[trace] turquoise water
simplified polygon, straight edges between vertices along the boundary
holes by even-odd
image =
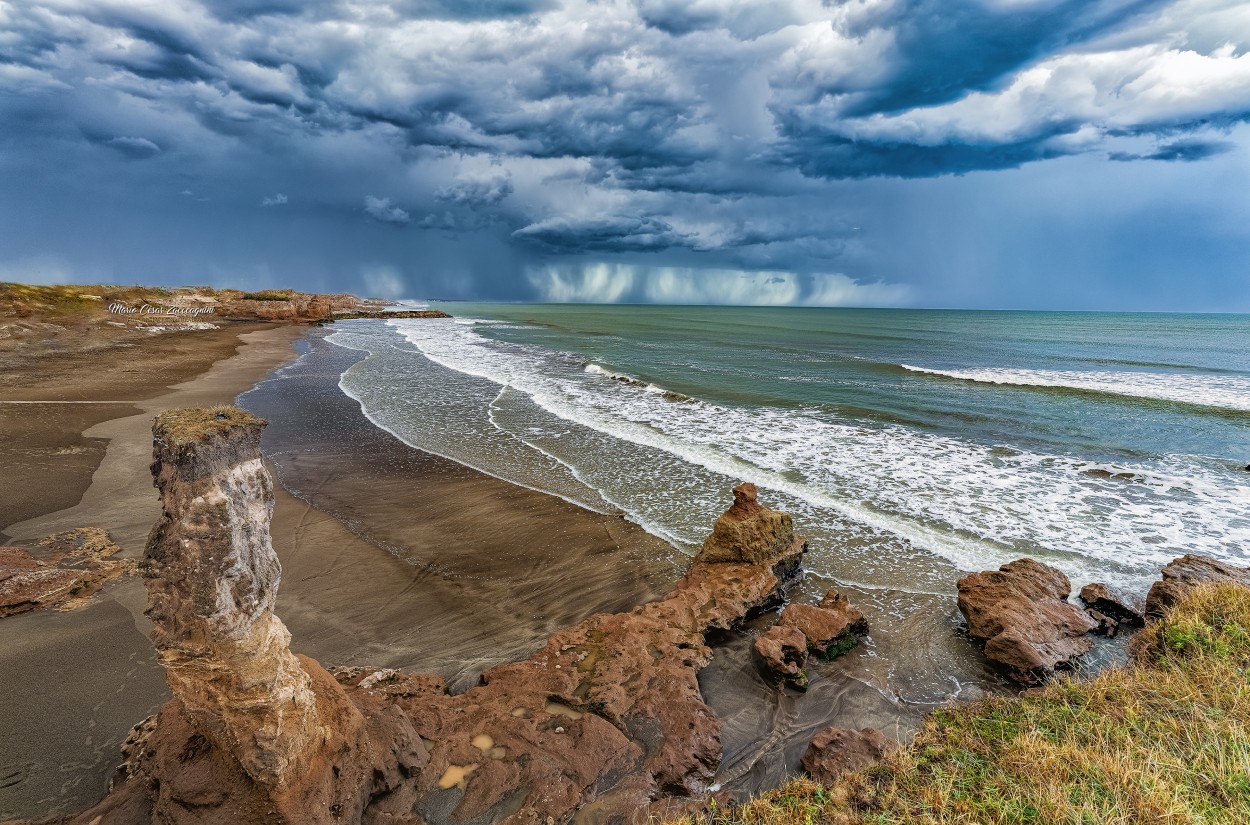
[[[371,353],[345,373],[340,384],[375,422],[409,443],[527,486],[547,490],[599,510],[618,509],[688,553],[696,548],[738,480],[755,481],[771,505],[791,511],[812,542],[811,567],[831,579],[869,587],[948,592],[956,571],[980,569],[1028,554],[1058,564],[1078,582],[1099,579],[1142,587],[1163,563],[1184,552],[1201,552],[1239,563],[1250,557],[1250,356],[1250,316],[833,309],[456,304],[442,305],[456,320],[357,321],[337,325],[332,342]]]

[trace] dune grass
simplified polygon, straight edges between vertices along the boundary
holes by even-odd
[[[685,825],[815,825],[819,823],[870,823],[874,825],[1021,824],[1120,825],[1130,823],[1250,823],[1250,590],[1233,584],[1196,589],[1165,618],[1141,631],[1133,644],[1133,663],[1086,680],[1061,679],[1018,698],[993,698],[937,711],[925,723],[914,740],[874,767],[842,778],[830,788],[801,777],[744,805],[683,821]]]

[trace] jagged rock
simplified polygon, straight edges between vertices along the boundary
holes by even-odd
[[[867,622],[862,613],[850,604],[846,597],[830,589],[818,606],[792,604],[786,607],[778,621],[779,625],[796,628],[802,632],[811,651],[826,658],[833,658],[857,645],[860,637],[868,633]]]
[[[102,528],[80,528],[39,539],[33,548],[13,547],[0,547],[0,618],[39,608],[72,609],[86,604],[92,595],[109,580],[133,571],[135,566],[132,560],[110,558],[120,549]]]
[[[1063,572],[1026,557],[1002,566],[998,570],[972,574],[958,580],[958,606],[967,621],[969,635],[985,642],[985,655],[1005,667],[1012,678],[1026,684],[1033,684],[1052,674],[1056,667],[1066,667],[1093,647],[1088,635],[1097,625],[1083,610],[1067,601],[1072,586]]]
[[[1172,561],[1161,570],[1162,578],[1153,584],[1148,593],[1145,604],[1145,615],[1152,617],[1162,617],[1167,609],[1180,602],[1189,591],[1198,585],[1225,581],[1250,585],[1250,569],[1232,566],[1203,555],[1187,554]]]
[[[715,523],[712,531],[703,544],[700,558],[708,562],[742,562],[755,563],[778,556],[793,544],[795,539],[791,516],[786,513],[771,510],[757,503],[757,487],[749,482],[733,488],[734,503]]]
[[[819,731],[809,744],[801,760],[802,769],[813,779],[825,785],[832,785],[841,775],[864,768],[882,758],[889,747],[889,741],[879,729],[865,728],[859,731],[836,727],[830,727]]]
[[[1081,588],[1079,597],[1090,609],[1105,616],[1114,618],[1118,623],[1139,626],[1145,625],[1145,609],[1142,599],[1138,596],[1127,593],[1102,583],[1090,583]]]
[[[271,612],[280,573],[269,542],[270,480],[260,461],[259,438],[263,422],[235,409],[167,412],[157,421],[155,470],[165,512],[149,541],[148,584],[155,640],[175,698],[128,739],[124,763],[103,802],[69,820],[76,825],[228,823],[492,823],[539,825],[568,822],[575,813],[589,821],[641,821],[706,800],[721,757],[720,722],[701,696],[697,674],[712,658],[705,634],[741,625],[745,617],[780,598],[800,567],[806,544],[789,530],[789,518],[749,501],[756,529],[722,535],[664,598],[624,613],[596,615],[557,633],[533,657],[486,670],[479,686],[453,697],[440,677],[367,667],[326,671],[310,659],[290,655],[287,631]]]
[[[1117,634],[1120,624],[1117,620],[1098,611],[1091,609],[1087,609],[1087,613],[1096,626],[1092,632],[1098,635],[1102,635],[1108,637],[1113,637]]]
[[[801,631],[794,627],[777,624],[756,639],[754,649],[763,673],[773,681],[805,691],[808,686],[808,680],[805,669],[808,656],[807,647],[807,639]]]

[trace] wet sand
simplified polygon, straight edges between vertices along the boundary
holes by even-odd
[[[332,345],[316,330],[301,345],[312,352],[241,398],[240,405],[271,421],[262,445],[282,486],[302,502],[306,527],[295,530],[275,516],[275,536],[302,536],[300,530],[327,531],[345,527],[393,561],[396,572],[381,579],[373,572],[379,553],[363,568],[359,551],[325,553],[325,538],[279,550],[286,572],[278,610],[292,630],[294,648],[329,663],[382,665],[438,673],[457,689],[468,687],[487,666],[531,654],[551,632],[598,611],[623,610],[665,592],[690,559],[621,518],[597,515],[555,497],[526,490],[410,447],[366,420],[357,403],[338,389],[339,376],[363,354]],[[877,727],[898,738],[908,737],[928,709],[955,696],[968,698],[1006,686],[963,635],[953,593],[939,594],[853,588],[809,573],[794,598],[813,603],[835,585],[866,613],[874,629],[868,644],[833,662],[811,662],[812,687],[803,695],[780,691],[761,677],[752,658],[753,638],[774,619],[765,615],[752,627],[714,639],[715,659],[699,678],[706,699],[722,720],[725,757],[717,781],[742,795],[774,786],[796,770],[811,735],[825,726]]]
[[[338,375],[361,354],[326,343],[323,331],[280,327],[248,332],[237,356],[233,332],[197,333],[180,364],[186,381],[166,393],[141,371],[144,353],[127,354],[123,365],[61,366],[56,400],[135,401],[131,404],[61,405],[5,410],[3,462],[47,497],[25,492],[0,500],[0,523],[9,537],[24,539],[78,526],[105,526],[130,557],[138,557],[160,509],[148,473],[151,413],[167,407],[228,402],[293,355],[291,345],[314,354],[280,369],[239,399],[241,405],[270,420],[263,447],[278,480],[272,536],[285,570],[277,610],[292,632],[293,648],[329,664],[370,664],[438,673],[462,690],[485,668],[535,651],[550,633],[600,611],[624,610],[665,592],[689,559],[619,515],[594,513],[550,495],[519,487],[409,447],[371,424],[337,386]],[[0,817],[43,815],[82,808],[100,797],[129,727],[153,711],[168,695],[148,641],[142,582],[133,578],[108,587],[91,606],[78,612],[29,614],[0,621],[0,677],[9,711],[0,721]],[[953,654],[963,672],[974,650],[958,636],[958,616],[950,596],[845,589],[875,625],[870,644],[831,663],[813,662],[811,691],[804,695],[780,692],[760,677],[750,656],[754,635],[772,620],[715,639],[716,658],[699,678],[707,700],[723,720],[725,757],[718,781],[742,794],[773,785],[793,771],[811,734],[829,724],[876,727],[904,737],[932,705],[961,688],[943,683]],[[798,597],[811,602],[835,582],[808,577]],[[25,400],[53,400],[32,376]],[[37,462],[19,459],[36,446],[45,451]],[[986,670],[978,681],[993,687],[996,678]]]
[[[7,365],[3,375],[4,400],[36,403],[0,403],[0,473],[7,479],[0,491],[0,540],[29,540],[76,527],[99,526],[108,530],[127,558],[141,558],[147,534],[160,512],[148,467],[151,461],[150,425],[153,413],[167,407],[227,403],[293,354],[290,345],[305,329],[267,324],[243,324],[224,329],[124,338],[117,345]],[[130,727],[154,711],[167,697],[163,674],[155,662],[144,611],[147,596],[139,578],[128,577],[106,586],[88,607],[70,612],[33,612],[0,620],[0,674],[5,712],[0,715],[0,818],[72,811],[97,801],[120,757],[119,747]]]
[[[278,611],[292,631],[294,648],[332,664],[368,663],[442,672],[466,686],[488,665],[531,652],[555,629],[602,610],[624,609],[662,593],[681,571],[668,560],[668,545],[616,516],[593,513],[549,495],[518,487],[409,448],[374,428],[337,389],[337,372],[319,382],[330,389],[319,405],[292,382],[271,431],[293,436],[306,483],[298,499],[277,487],[272,540],[285,568]],[[7,404],[0,469],[22,479],[0,502],[0,523],[7,539],[27,540],[81,525],[107,528],[128,557],[138,558],[160,507],[149,476],[151,418],[161,408],[227,403],[296,353],[290,347],[308,328],[283,326],[190,333],[189,341],[160,339],[74,361],[48,360],[26,374],[6,375],[16,400],[76,400],[93,404]],[[88,608],[71,612],[35,612],[0,620],[0,675],[6,710],[0,720],[0,817],[35,817],[81,809],[99,799],[120,756],[119,748],[130,727],[154,711],[168,695],[149,640],[142,581],[130,577],[105,588]],[[357,512],[328,514],[309,505],[312,499],[333,512],[340,498],[366,500]],[[169,343],[178,365],[145,372],[141,365],[160,362]],[[421,564],[394,555],[395,542],[420,552]],[[24,451],[38,446],[45,453],[33,462]],[[281,377],[264,386],[285,387]]]

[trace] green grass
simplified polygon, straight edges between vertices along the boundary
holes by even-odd
[[[994,698],[941,710],[930,715],[913,741],[872,768],[844,777],[828,789],[802,777],[736,808],[715,810],[684,825],[816,825],[820,823],[859,823],[877,825],[1009,825],[1087,825],[1250,823],[1250,590],[1231,584],[1196,590],[1162,620],[1141,631],[1133,644],[1133,663],[1086,680],[1062,679],[1020,698]]]

